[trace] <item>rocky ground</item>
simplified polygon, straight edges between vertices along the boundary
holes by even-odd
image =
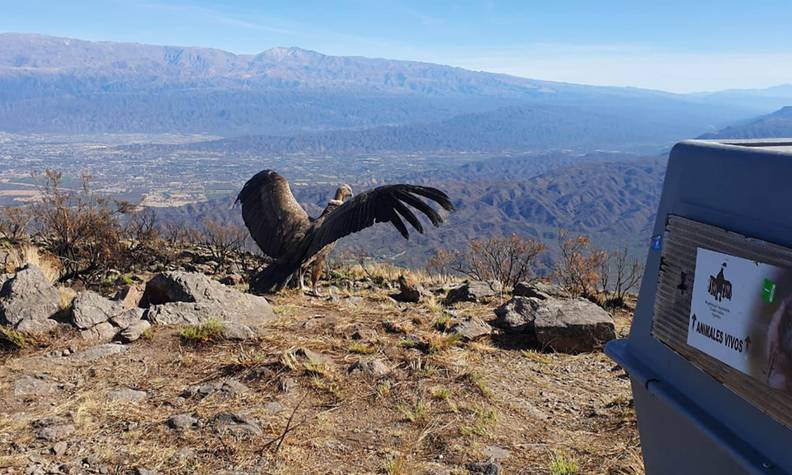
[[[64,303],[64,290],[50,285],[31,267],[0,277],[0,312],[5,318],[0,389],[0,473],[426,473],[643,474],[638,437],[627,375],[598,350],[604,339],[626,335],[630,322],[630,310],[605,311],[543,284],[515,288],[515,296],[498,294],[482,284],[415,287],[408,281],[400,294],[394,280],[339,278],[318,297],[290,291],[263,299],[242,292],[244,286],[232,280],[225,285],[198,273],[167,272],[136,279],[116,292],[77,291]]]

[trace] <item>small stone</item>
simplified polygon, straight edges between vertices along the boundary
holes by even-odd
[[[265,404],[264,409],[266,412],[274,414],[280,413],[284,411],[285,409],[283,405],[279,402],[275,401],[272,401]]]
[[[90,362],[107,357],[111,355],[123,352],[128,349],[126,346],[112,343],[108,343],[92,347],[71,356],[72,359],[82,362]]]
[[[489,459],[498,461],[503,460],[509,457],[511,453],[509,450],[498,446],[491,445],[485,448],[483,452]]]
[[[218,432],[230,432],[236,435],[260,435],[264,432],[255,421],[241,414],[228,412],[221,412],[214,417],[212,423]]]
[[[14,392],[15,396],[42,396],[50,394],[57,390],[57,385],[51,382],[29,375],[25,375],[16,380],[14,387]]]
[[[147,330],[151,328],[151,324],[146,320],[140,320],[132,323],[118,334],[120,340],[126,343],[129,343],[137,340],[143,336]]]
[[[503,472],[501,467],[499,463],[493,460],[489,460],[484,462],[469,463],[466,467],[470,474],[481,475],[501,475]]]
[[[66,442],[62,441],[61,442],[57,442],[51,449],[52,454],[57,456],[61,456],[65,454],[68,448],[68,444]]]
[[[118,328],[113,325],[108,320],[97,324],[94,326],[80,332],[81,337],[86,340],[98,342],[109,342],[115,337],[118,332]]]
[[[70,424],[63,424],[61,425],[48,425],[39,429],[36,433],[36,438],[52,442],[59,441],[67,437],[75,431],[74,425]]]
[[[420,301],[423,289],[411,278],[401,274],[398,281],[399,284],[400,292],[396,294],[390,296],[399,302],[416,303]]]
[[[376,378],[387,376],[391,372],[391,368],[386,365],[381,359],[377,358],[372,358],[374,359],[360,360],[351,365],[349,369],[349,373],[354,373],[360,371]]]
[[[108,393],[108,398],[110,401],[135,402],[144,400],[147,396],[147,392],[143,391],[136,390],[128,388],[121,388],[113,390]]]
[[[451,327],[451,331],[459,335],[466,340],[474,340],[480,337],[492,334],[493,328],[487,323],[477,317],[462,317],[455,322]]]
[[[189,429],[195,427],[198,423],[198,419],[187,413],[184,413],[171,416],[166,423],[170,428],[180,430],[184,430]]]

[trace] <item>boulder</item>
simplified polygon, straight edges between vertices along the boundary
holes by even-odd
[[[493,328],[487,323],[477,317],[463,317],[456,320],[451,326],[450,331],[459,335],[465,340],[473,340],[483,336],[489,335],[493,332]]]
[[[74,325],[81,330],[85,330],[93,327],[101,323],[106,322],[125,311],[125,309],[121,303],[110,300],[92,291],[82,291],[74,298],[72,314]]]
[[[566,299],[550,298],[543,300],[532,297],[515,297],[495,311],[497,317],[493,324],[509,333],[521,333],[527,335],[530,343],[565,353],[576,353],[592,351],[600,347],[608,341],[615,338],[615,328],[613,320],[607,312],[597,305],[585,299]]]
[[[467,281],[460,286],[453,288],[449,291],[445,300],[446,305],[450,305],[459,302],[482,302],[495,297],[501,293],[502,289],[502,285],[496,281]]]
[[[224,327],[224,336],[229,339],[247,339],[261,336],[265,329],[265,324],[276,318],[268,301],[263,297],[247,294],[226,286],[203,275],[183,272],[168,272],[156,276],[147,284],[143,301],[151,305],[144,318],[155,324],[202,324],[209,320],[220,320]]]
[[[50,330],[57,324],[49,319],[59,311],[60,296],[58,291],[46,278],[38,267],[31,265],[27,265],[16,273],[13,277],[6,280],[0,291],[0,318],[21,331],[32,333],[42,333]]]
[[[192,302],[225,301],[240,293],[202,274],[183,272],[167,272],[156,275],[146,285],[142,299],[144,306],[154,305],[175,302]]]
[[[398,280],[400,292],[395,294],[392,294],[391,297],[400,302],[415,303],[419,302],[423,291],[423,289],[410,278],[409,278],[401,274]]]
[[[533,282],[518,282],[514,287],[512,294],[516,296],[530,297],[537,298],[541,300],[545,300],[551,298],[571,298],[571,294],[559,286],[543,281],[537,281]]]

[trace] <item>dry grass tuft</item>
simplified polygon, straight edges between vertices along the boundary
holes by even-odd
[[[222,321],[215,319],[210,319],[203,323],[196,325],[189,325],[183,328],[179,334],[183,342],[193,344],[207,343],[221,339],[224,328],[224,325]]]

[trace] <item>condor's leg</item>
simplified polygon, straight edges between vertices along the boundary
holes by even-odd
[[[318,287],[318,282],[324,270],[325,264],[325,259],[316,259],[311,267],[311,280],[313,292],[318,295],[319,294]]]

